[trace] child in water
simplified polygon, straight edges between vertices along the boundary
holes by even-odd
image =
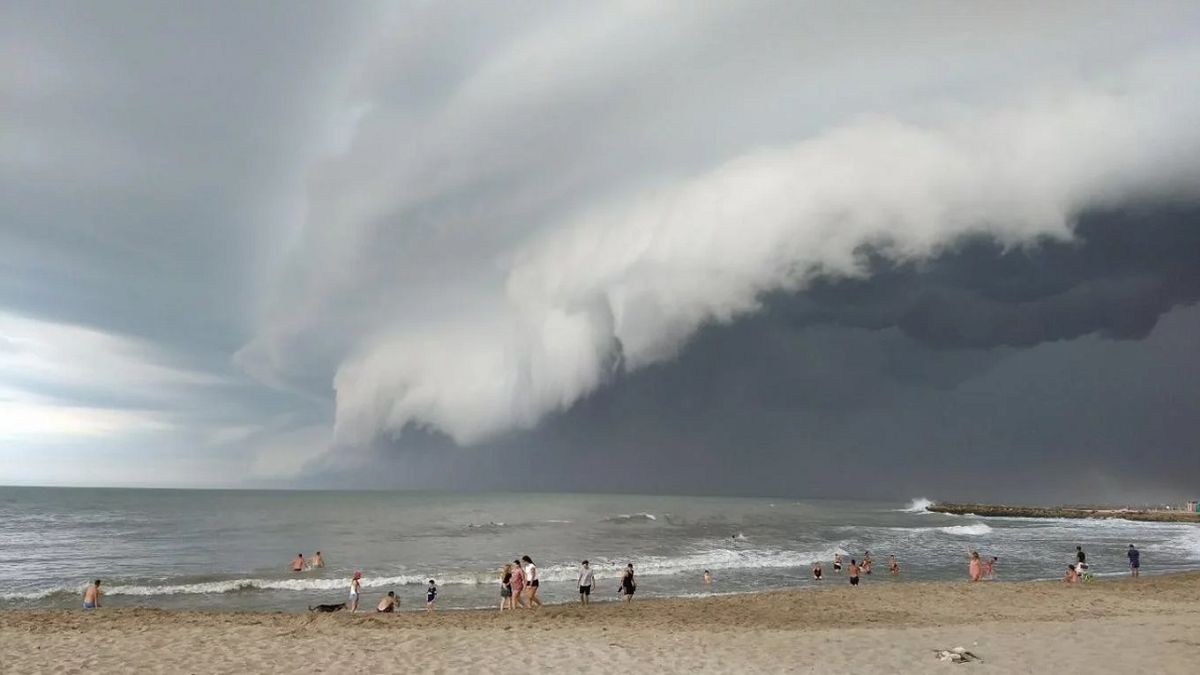
[[[812,575],[815,580],[822,580],[822,567],[820,561],[814,561],[812,565]]]
[[[427,589],[427,602],[426,607],[427,611],[433,611],[438,591],[434,579],[430,579],[428,588]]]

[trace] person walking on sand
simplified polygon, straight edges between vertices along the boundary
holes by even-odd
[[[894,554],[890,554],[888,560],[888,565],[891,576],[897,576],[900,571],[900,567],[897,560],[896,556]]]
[[[500,594],[501,598],[500,611],[503,611],[511,605],[513,593],[512,586],[512,564],[506,564],[503,569],[500,582]]]
[[[305,561],[302,553],[298,553],[296,557],[292,562],[292,566],[291,568],[293,572],[300,572],[304,571]]]
[[[92,583],[88,585],[83,594],[83,609],[93,609],[101,607],[100,602],[102,593],[100,588],[101,584],[101,579],[95,579]]]
[[[397,603],[394,591],[388,591],[386,595],[381,599],[377,606],[377,613],[394,613]]]
[[[350,581],[349,598],[350,609],[352,613],[357,612],[361,590],[361,584],[362,572],[355,570]]]
[[[438,590],[434,579],[430,579],[427,589],[427,596],[426,611],[434,611]]]
[[[969,577],[972,582],[977,582],[981,580],[982,576],[982,562],[977,551],[971,551],[969,555]]]
[[[521,558],[525,565],[525,578],[528,591],[527,604],[532,609],[542,606],[542,602],[538,597],[539,583],[538,569],[529,556],[526,555]]]
[[[595,582],[593,570],[590,567],[588,560],[582,561],[578,579],[578,583],[581,605],[586,606],[589,604],[591,591]]]
[[[512,590],[512,600],[514,609],[518,607],[525,608],[526,606],[523,596],[525,581],[524,571],[519,560],[514,560],[513,564],[511,584]]]
[[[631,602],[636,589],[636,584],[634,574],[634,568],[632,563],[628,563],[626,569],[624,570],[620,584],[620,591],[623,596],[623,600],[627,603]]]
[[[323,559],[321,551],[316,551],[312,559],[311,566],[312,568],[316,569],[325,568],[325,563]]]
[[[1131,573],[1131,577],[1139,577],[1140,565],[1140,551],[1132,544],[1130,544],[1127,553]]]
[[[840,575],[842,571],[842,557],[840,553],[835,553],[833,564],[833,569],[836,574]]]
[[[852,558],[849,564],[849,582],[851,586],[859,586],[859,580],[860,568],[856,560]]]

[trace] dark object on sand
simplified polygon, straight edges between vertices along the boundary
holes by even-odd
[[[328,613],[340,611],[346,609],[347,605],[344,601],[343,603],[331,604],[321,604],[314,606],[309,606],[309,611],[322,612]]]

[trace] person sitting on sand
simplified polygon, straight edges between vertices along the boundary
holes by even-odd
[[[859,586],[859,580],[860,568],[856,560],[852,558],[849,564],[849,581],[851,586]]]
[[[589,604],[591,591],[594,584],[594,575],[588,561],[582,561],[578,579],[578,583],[581,605],[586,606]]]
[[[1138,577],[1140,568],[1140,551],[1132,544],[1130,544],[1127,553],[1132,577]]]
[[[380,601],[377,606],[377,612],[382,613],[394,613],[397,603],[394,591],[389,591]]]
[[[712,585],[712,576],[709,570],[705,570],[703,574],[703,583],[706,585]]]
[[[521,560],[526,564],[524,570],[525,574],[526,586],[528,590],[527,604],[530,609],[542,606],[542,601],[538,598],[539,582],[538,570],[529,555],[524,555]]]
[[[842,571],[842,557],[840,553],[835,553],[833,564],[833,569],[835,573],[840,575]]]
[[[359,598],[361,590],[361,584],[362,572],[356,570],[353,574],[350,582],[349,595],[349,599],[350,609],[352,613],[357,611],[359,602]]]
[[[305,565],[305,561],[302,553],[298,553],[296,557],[292,562],[292,566],[291,568],[293,572],[303,572]]]
[[[821,562],[818,560],[812,563],[812,573],[813,579],[818,581],[822,579],[822,569]]]
[[[311,568],[317,569],[325,567],[325,563],[323,559],[321,551],[316,551],[312,559],[311,564]]]
[[[438,589],[437,588],[434,579],[430,579],[427,589],[427,598],[426,611],[433,611],[437,596]]]
[[[83,599],[83,609],[94,609],[100,607],[101,591],[100,587],[101,583],[101,579],[95,579],[92,583],[88,585],[84,592]]]
[[[888,565],[890,573],[894,576],[898,575],[900,571],[900,567],[896,558],[895,554],[890,554],[888,560]]]
[[[1067,583],[1076,583],[1078,580],[1078,576],[1074,565],[1068,565],[1067,568],[1066,574],[1063,581]]]
[[[500,581],[500,594],[501,598],[500,611],[503,611],[511,605],[513,593],[512,588],[512,564],[506,564],[502,571]]]

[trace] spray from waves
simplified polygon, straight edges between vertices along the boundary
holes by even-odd
[[[932,501],[923,497],[911,499],[907,507],[899,509],[893,511],[909,513],[929,513],[928,509],[933,503]]]
[[[657,517],[653,514],[647,513],[639,513],[635,514],[622,514],[615,516],[604,518],[602,522],[620,523],[624,523],[640,521],[646,522],[651,521],[656,521]]]
[[[986,524],[978,523],[977,524],[952,526],[936,528],[932,528],[939,532],[950,535],[969,536],[978,536],[987,534],[993,532],[992,528]]]

